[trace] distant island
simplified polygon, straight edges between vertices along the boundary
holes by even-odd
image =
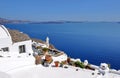
[[[44,21],[42,22],[32,22],[29,24],[58,24],[71,23],[84,23],[81,21]]]
[[[79,23],[90,22],[88,21],[68,21],[64,20],[54,21],[36,21],[22,20],[14,20],[3,18],[0,17],[0,24],[58,24],[71,23]],[[110,23],[107,21],[99,21],[97,22],[104,23]],[[118,23],[119,23],[120,25],[120,22],[119,21],[117,22],[117,21],[113,23]],[[94,22],[94,21],[93,20],[93,22]],[[111,20],[111,22],[112,22],[112,21]]]
[[[0,18],[0,24],[25,24],[23,23],[32,24],[58,24],[71,23],[83,23],[85,21],[41,21],[43,22],[40,21],[36,22],[36,21],[22,20],[13,20],[2,18]]]
[[[15,24],[26,23],[30,23],[32,21],[22,20],[11,20],[3,18],[0,18],[0,24]]]

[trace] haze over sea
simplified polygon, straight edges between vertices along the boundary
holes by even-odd
[[[7,28],[20,30],[21,32],[26,33],[31,37],[40,39],[45,40],[47,36],[50,38],[50,43],[51,43],[57,48],[63,51],[69,55],[71,57],[76,58],[80,58],[82,61],[87,59],[91,64],[100,65],[101,62],[103,62],[111,64],[111,68],[118,69],[120,69],[120,24],[118,23],[112,23],[94,22],[85,22],[81,23],[73,23],[55,24],[9,24],[5,25]]]

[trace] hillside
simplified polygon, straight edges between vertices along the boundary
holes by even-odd
[[[39,43],[41,43],[45,44],[45,41],[38,39],[28,37],[30,36],[26,34],[17,30],[13,30],[9,29],[8,30],[12,38],[13,43],[14,42],[18,42],[23,41],[30,40],[30,39]],[[50,48],[55,49],[54,45],[50,44]]]

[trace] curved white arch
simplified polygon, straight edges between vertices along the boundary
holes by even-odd
[[[8,30],[7,29],[4,25],[0,25],[0,38],[10,38],[11,40],[11,36]]]
[[[10,34],[6,27],[2,25],[0,25],[0,48],[7,47],[9,47],[12,43],[12,39]]]

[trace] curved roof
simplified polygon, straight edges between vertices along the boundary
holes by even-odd
[[[11,40],[11,37],[7,29],[2,25],[0,25],[0,38],[10,38]]]

